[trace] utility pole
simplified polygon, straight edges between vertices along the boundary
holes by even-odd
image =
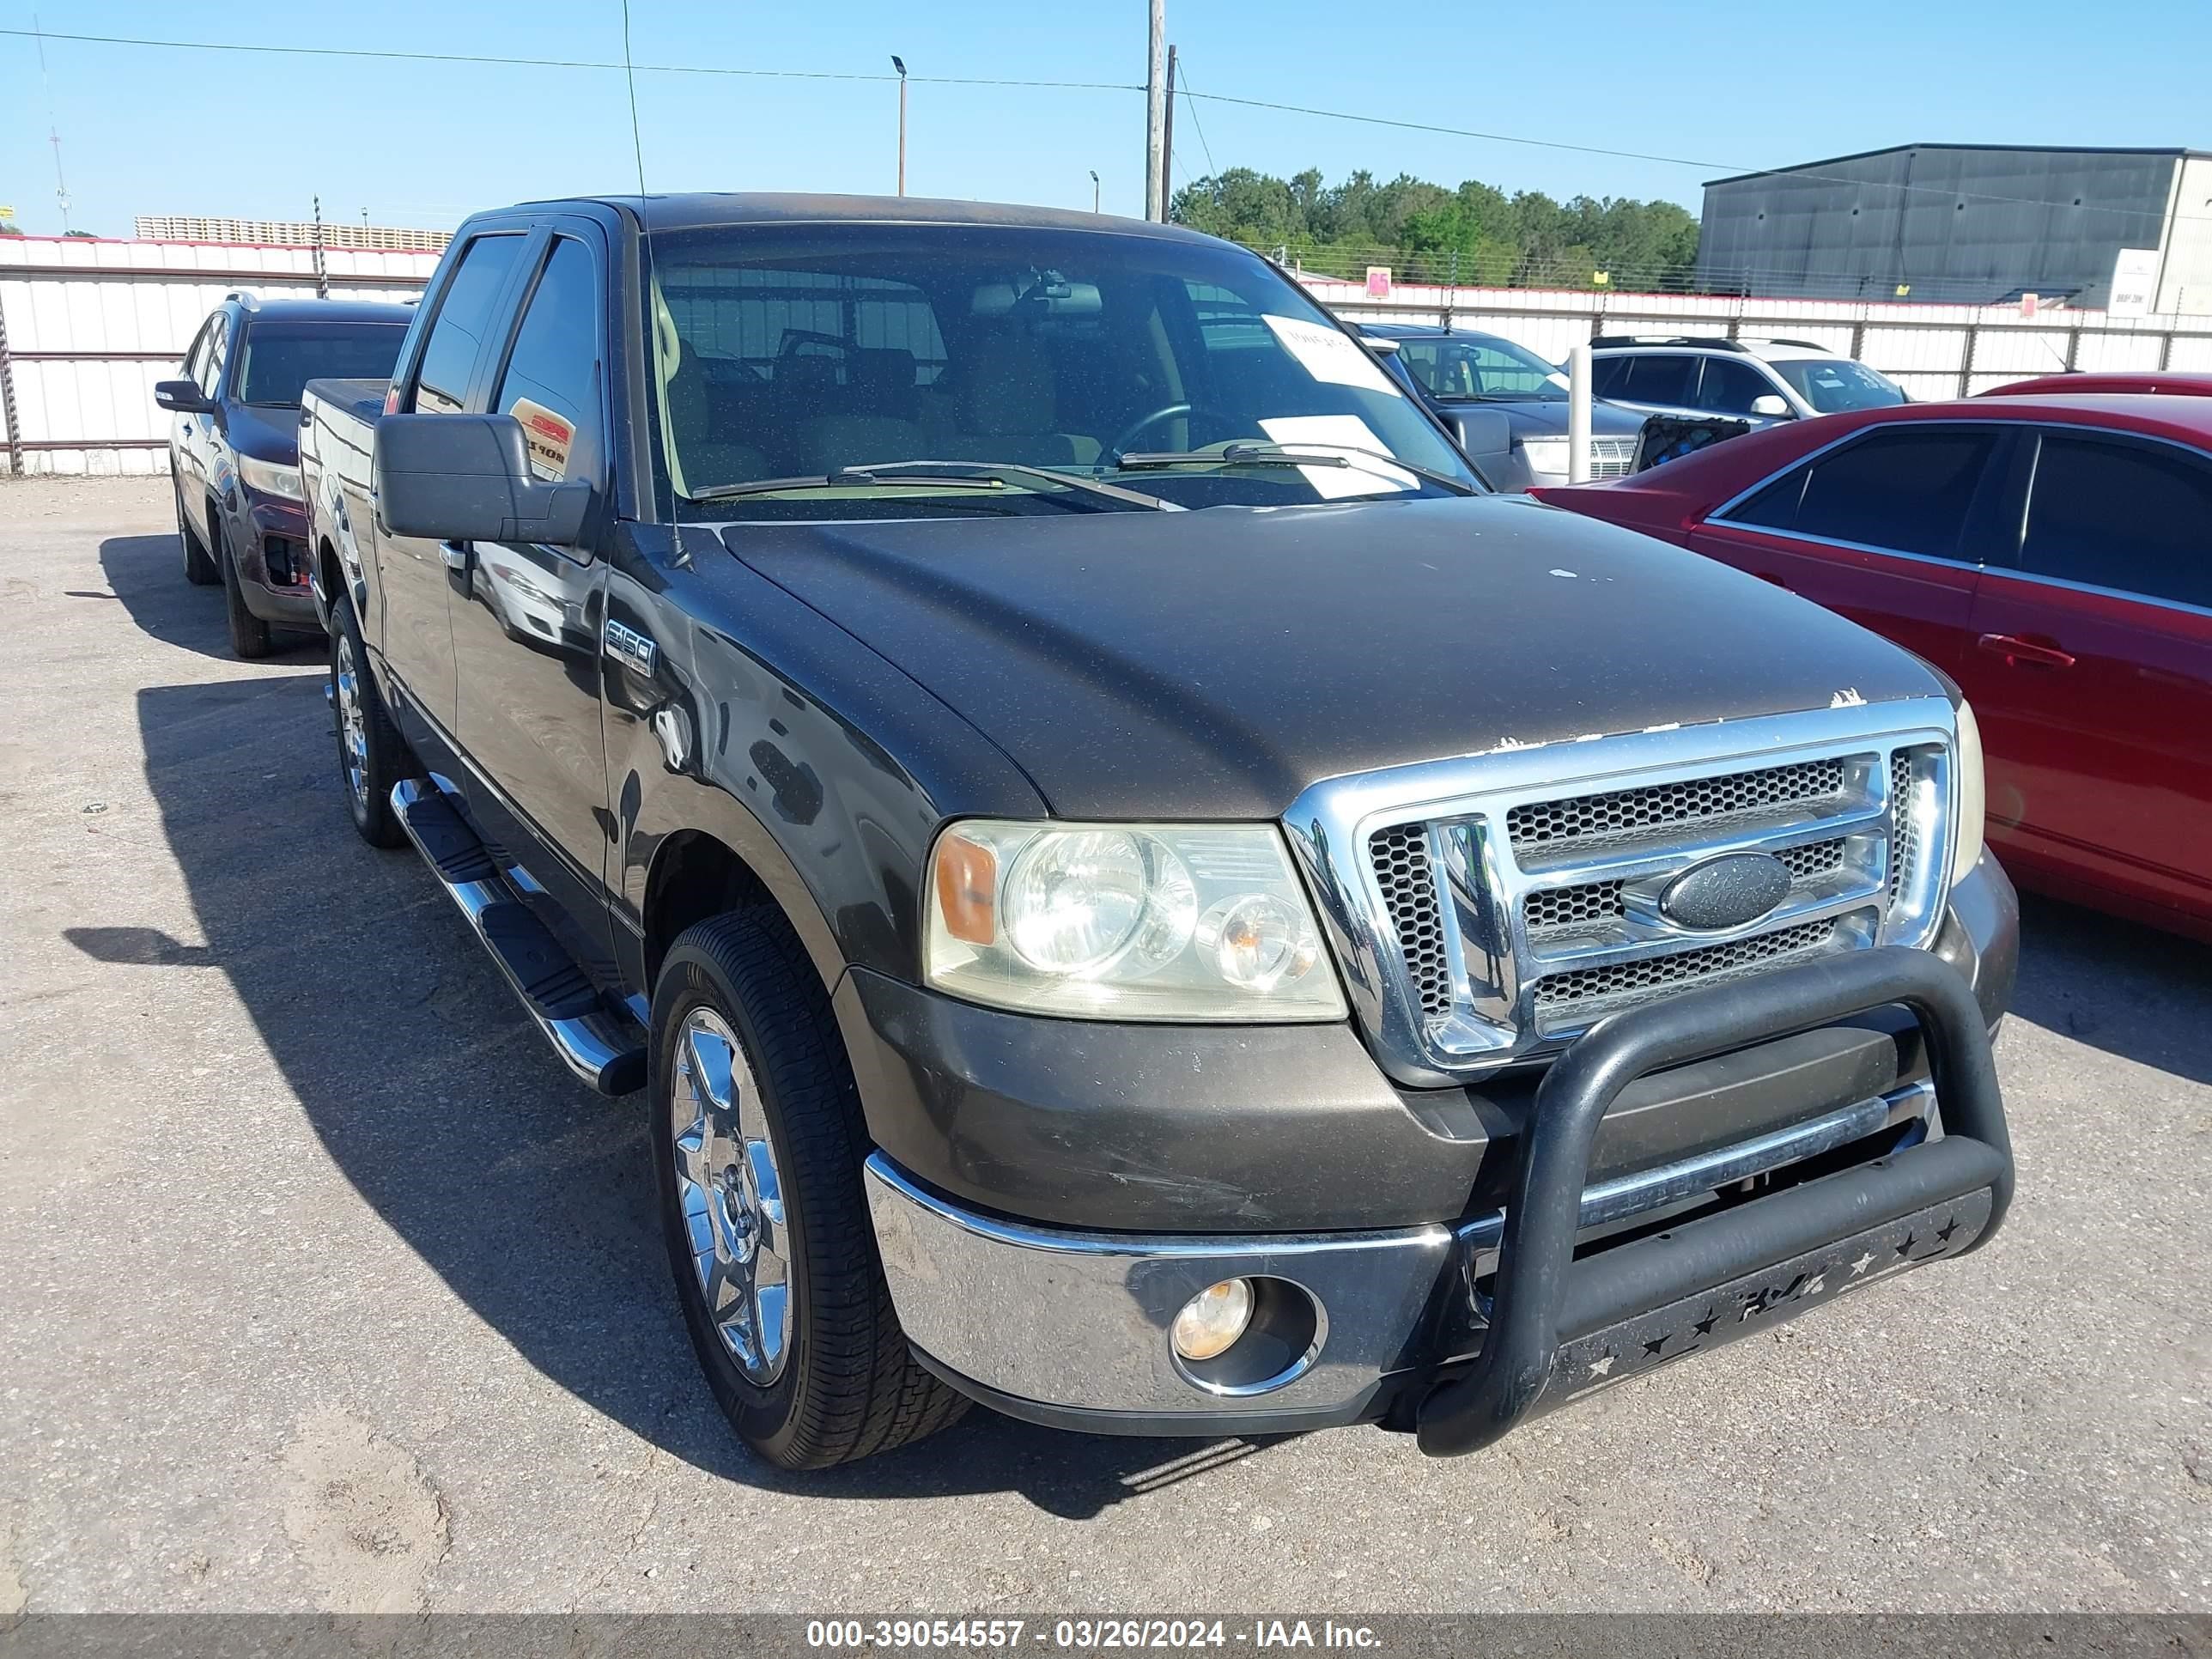
[[[1161,187],[1165,119],[1165,40],[1164,0],[1150,0],[1148,50],[1146,217],[1154,222],[1164,220],[1165,206]]]
[[[902,58],[894,54],[890,59],[898,76],[898,134],[896,194],[902,198],[905,194],[908,105],[908,72]]]
[[[1094,187],[1093,211],[1095,216],[1101,211],[1101,188],[1099,174],[1095,169],[1090,171],[1089,175]]]
[[[320,210],[319,198],[319,193],[313,198],[313,258],[318,300],[328,300],[329,286],[325,264],[324,226]]]
[[[1161,221],[1168,220],[1171,210],[1173,193],[1172,175],[1172,153],[1176,85],[1177,69],[1177,53],[1176,46],[1171,44],[1168,47],[1165,83],[1165,94],[1161,141],[1160,181]]]

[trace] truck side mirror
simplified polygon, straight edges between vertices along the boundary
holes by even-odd
[[[160,381],[154,386],[153,393],[156,405],[166,410],[183,414],[210,412],[214,406],[202,393],[197,383],[189,378]]]
[[[510,414],[392,414],[378,420],[374,434],[374,476],[378,509],[384,524],[398,535],[453,542],[493,541],[572,547],[580,542],[593,491],[586,482],[544,480],[532,474],[521,423]]]
[[[1507,453],[1512,447],[1512,427],[1507,416],[1498,410],[1449,406],[1442,411],[1443,420],[1464,453],[1472,459]]]

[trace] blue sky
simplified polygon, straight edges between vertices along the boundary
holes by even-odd
[[[1190,89],[1690,159],[1685,166],[1426,134],[1204,102],[1177,121],[1178,182],[1218,166],[1481,179],[1510,189],[1698,200],[1705,177],[1910,141],[2212,147],[2204,68],[2212,59],[2212,3],[2164,0],[2100,9],[2070,0],[1877,0],[1847,8],[1771,0],[1572,8],[1401,0],[1386,9],[1314,0],[1168,0]],[[634,188],[629,112],[618,72],[188,52],[49,40],[46,73],[78,229],[124,235],[141,211],[303,219],[319,191],[327,216],[444,227],[477,208],[538,195]],[[1145,0],[1076,7],[943,0],[927,6],[866,0],[631,0],[638,62],[886,76],[895,51],[915,75],[1140,83],[1145,70]],[[896,95],[888,82],[642,73],[637,81],[648,187],[890,191]],[[932,85],[912,88],[908,185],[912,192],[1087,207],[1096,167],[1109,210],[1141,212],[1143,97],[1136,92]],[[617,0],[377,0],[375,4],[40,1],[39,21],[56,32],[619,60],[622,17]],[[33,234],[59,231],[46,92],[31,40],[0,35],[0,199]],[[0,0],[0,27],[29,28],[34,8]]]

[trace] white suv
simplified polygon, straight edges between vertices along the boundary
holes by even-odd
[[[1906,394],[1890,380],[1862,363],[1808,342],[1783,339],[1601,335],[1592,340],[1594,397],[1647,412],[1734,416],[1759,427],[1779,421],[1905,403]]]

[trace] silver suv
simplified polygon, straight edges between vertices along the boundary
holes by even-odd
[[[1757,426],[1838,411],[1894,405],[1908,401],[1903,390],[1879,372],[1816,343],[1801,340],[1656,336],[1598,336],[1592,340],[1594,396],[1639,411],[1731,416]]]

